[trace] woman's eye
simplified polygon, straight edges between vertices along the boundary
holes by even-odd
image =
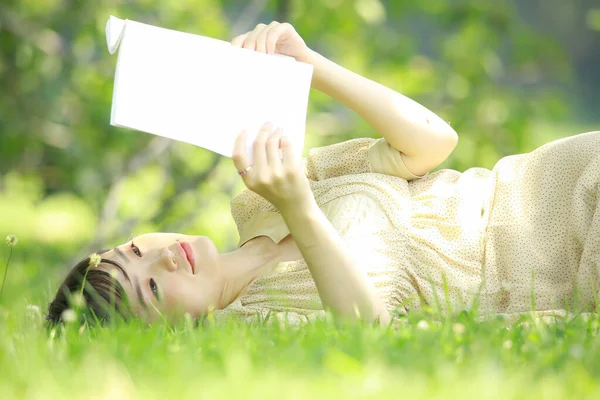
[[[132,242],[131,245],[132,250],[138,257],[142,257],[141,252],[137,246]]]
[[[151,278],[149,282],[149,284],[150,288],[157,300],[159,299],[158,292],[158,288],[155,281]]]

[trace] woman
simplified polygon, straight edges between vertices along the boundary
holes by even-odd
[[[48,320],[57,322],[69,305],[72,294],[83,291],[88,306],[101,319],[107,318],[112,304],[123,314],[149,318],[186,312],[196,318],[211,311],[218,315],[233,315],[247,319],[273,317],[307,321],[329,309],[336,315],[388,323],[394,312],[404,313],[425,303],[451,312],[476,306],[482,313],[508,313],[566,308],[575,305],[588,309],[594,307],[600,263],[600,132],[592,132],[554,141],[530,153],[502,158],[493,169],[471,168],[463,173],[446,169],[428,174],[451,154],[459,139],[451,127],[429,110],[390,89],[344,69],[309,49],[290,24],[273,22],[233,39],[233,45],[262,52],[286,54],[314,66],[312,86],[355,110],[381,134],[381,139],[356,139],[312,150],[304,161],[294,158],[286,136],[265,123],[253,146],[254,165],[245,152],[245,133],[238,135],[233,154],[234,164],[248,189],[232,200],[231,209],[241,237],[238,249],[221,255],[208,237],[160,233],[143,235],[105,252],[97,266],[87,258],[77,265],[61,286],[49,310]]]

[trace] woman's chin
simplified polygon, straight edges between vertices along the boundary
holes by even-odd
[[[193,241],[190,243],[194,251],[195,265],[195,270],[196,274],[203,272],[209,274],[218,270],[219,266],[219,253],[213,241],[208,236],[196,236]]]

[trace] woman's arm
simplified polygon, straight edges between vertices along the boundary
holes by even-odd
[[[458,142],[458,135],[450,126],[437,115],[413,100],[391,89],[348,70],[312,50],[307,50],[299,60],[314,65],[312,87],[330,96],[358,113],[378,132],[382,135],[389,144],[403,154],[403,160],[411,172],[417,175],[423,175],[439,165],[451,154]]]
[[[295,156],[291,142],[279,129],[272,133],[272,124],[267,123],[260,130],[253,144],[254,165],[251,165],[246,148],[246,135],[244,131],[236,138],[232,156],[235,165],[247,187],[267,200],[279,210],[307,265],[315,282],[324,307],[329,309],[339,316],[354,318],[357,310],[362,319],[373,321],[379,318],[380,323],[387,324],[389,315],[384,305],[375,292],[367,277],[353,260],[343,240],[318,207],[303,168],[300,158]]]
[[[254,30],[233,38],[232,45],[271,54],[276,53],[288,55],[314,66],[312,87],[332,97],[355,111],[379,132],[391,146],[401,152],[403,161],[413,174],[422,175],[441,164],[451,153],[457,145],[458,135],[450,126],[435,114],[416,102],[384,86],[352,72],[332,62],[306,46],[305,42],[290,24],[273,21],[269,25],[258,24]]]
[[[307,265],[314,280],[324,307],[339,316],[355,318],[358,311],[361,320],[373,321],[379,319],[380,324],[388,324],[390,319],[389,313],[366,275],[354,261],[351,256],[346,244],[319,208],[313,197],[299,207],[280,207],[279,210]]]

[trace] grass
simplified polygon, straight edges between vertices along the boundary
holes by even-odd
[[[45,331],[41,314],[22,305],[0,313],[0,354],[1,358],[0,389],[3,398],[247,398],[325,399],[336,398],[456,398],[517,399],[600,398],[600,387],[597,383],[600,367],[598,352],[600,319],[587,315],[565,320],[543,320],[525,316],[513,324],[497,319],[479,322],[474,315],[463,313],[450,318],[442,318],[433,311],[415,313],[401,320],[396,328],[388,329],[356,324],[337,326],[329,321],[320,321],[301,327],[270,325],[249,325],[233,321],[196,325],[188,321],[176,326],[169,326],[163,323],[149,327],[134,323],[91,329],[72,324],[53,332]]]
[[[195,324],[191,320],[172,327],[163,322],[147,327],[136,321],[91,329],[74,323],[50,332],[44,328],[45,305],[56,287],[56,279],[46,272],[49,257],[61,258],[44,249],[18,246],[8,275],[5,295],[0,304],[0,399],[71,399],[233,398],[280,399],[386,398],[437,399],[595,399],[600,398],[600,336],[600,317],[594,313],[567,318],[537,318],[525,314],[516,321],[506,321],[500,317],[481,321],[475,313],[464,312],[451,316],[441,315],[435,309],[425,308],[400,319],[393,329],[357,324],[337,325],[330,320],[319,321],[300,327],[273,324],[251,325],[232,320]],[[8,247],[0,248],[0,261],[8,256]]]

